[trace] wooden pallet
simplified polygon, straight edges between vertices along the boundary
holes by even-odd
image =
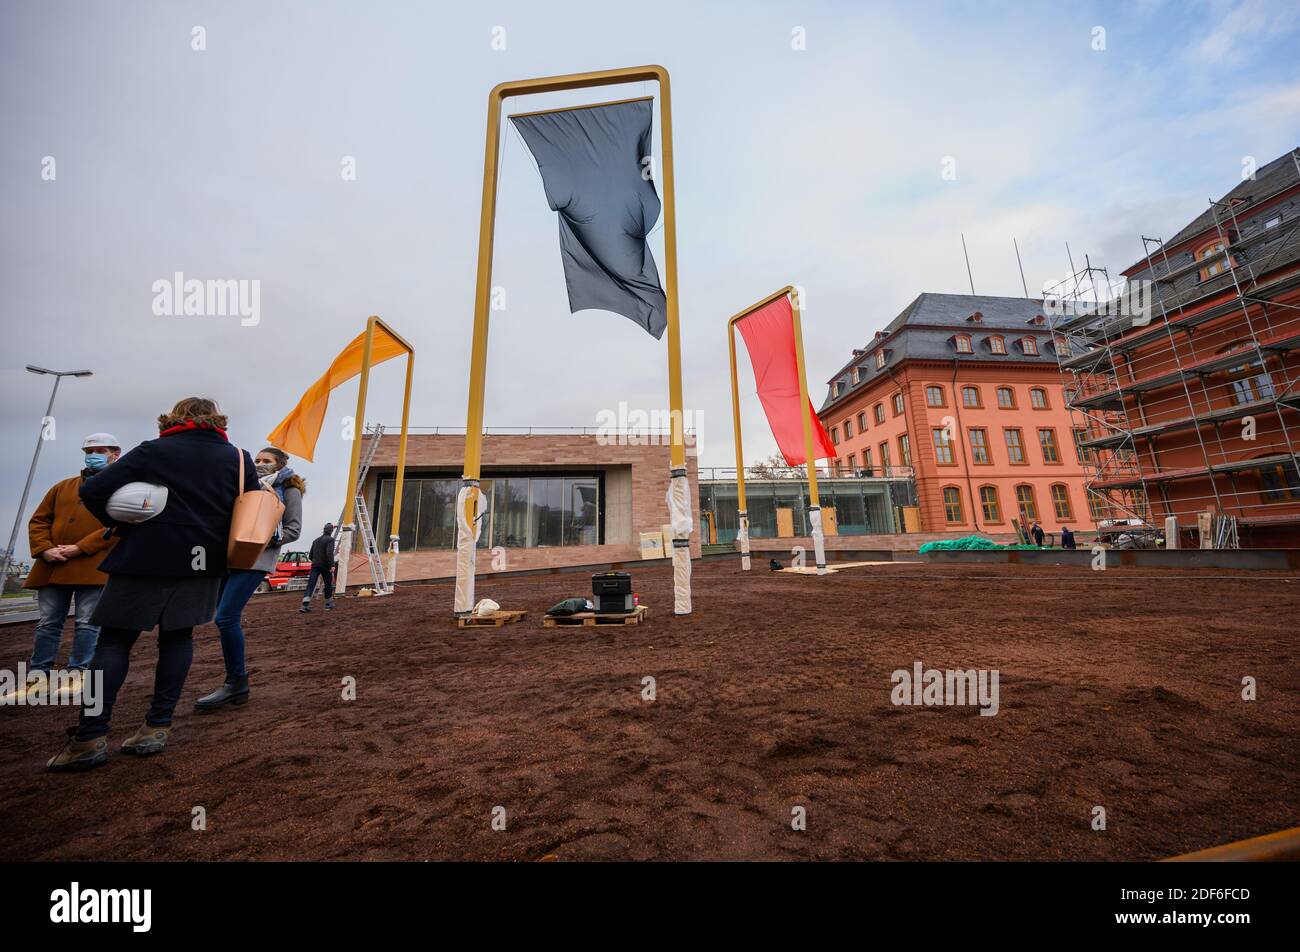
[[[566,616],[543,616],[543,626],[547,628],[562,627],[587,627],[611,625],[619,626],[639,624],[648,617],[648,607],[639,605],[634,611],[627,613],[597,613],[592,611],[582,612]]]
[[[457,628],[480,627],[499,627],[521,621],[528,614],[524,610],[499,610],[486,615],[473,615],[457,618]]]

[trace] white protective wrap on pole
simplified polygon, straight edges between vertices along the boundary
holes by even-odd
[[[828,574],[825,555],[824,534],[822,526],[822,514],[819,506],[811,506],[809,510],[809,516],[812,529],[812,537],[814,545],[815,561],[817,574],[821,575]]]
[[[694,525],[690,502],[690,488],[685,467],[670,470],[671,474],[667,496],[667,500],[673,537],[673,549],[674,613],[678,615],[690,614],[692,610],[691,591],[691,567],[689,541]]]
[[[457,538],[457,571],[454,602],[454,610],[457,615],[467,614],[473,611],[476,561],[476,545],[482,529],[483,496],[476,486],[464,485],[459,491],[456,504]],[[466,515],[466,504],[472,490],[476,498],[474,519],[471,526]]]
[[[743,571],[749,571],[751,567],[749,525],[747,511],[740,511],[739,516],[739,527],[737,539],[740,550]]]
[[[338,594],[344,593],[347,587],[352,546],[353,526],[343,526],[341,530],[335,553],[335,560],[337,567],[335,582],[335,589]]]
[[[388,552],[389,556],[388,581],[391,588],[395,588],[399,550],[400,546],[400,536],[396,535],[390,535]]]

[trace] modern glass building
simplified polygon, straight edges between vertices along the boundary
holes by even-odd
[[[834,511],[838,535],[890,534],[900,531],[898,508],[916,505],[915,487],[911,479],[818,475],[819,502],[824,510]],[[794,536],[808,536],[812,532],[807,522],[808,486],[806,478],[759,478],[747,475],[745,482],[751,539],[778,538],[778,509],[791,509]],[[707,514],[711,513],[715,524],[717,544],[734,542],[738,531],[738,496],[735,470],[702,468],[699,472],[699,504],[702,530],[707,541]]]

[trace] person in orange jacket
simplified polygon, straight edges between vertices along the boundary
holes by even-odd
[[[29,544],[34,564],[23,587],[36,590],[40,614],[28,673],[48,675],[55,665],[70,605],[75,607],[75,631],[67,668],[87,671],[95,651],[99,630],[90,620],[108,576],[98,568],[115,540],[105,538],[105,527],[83,504],[78,493],[83,481],[117,460],[121,451],[116,438],[109,433],[94,433],[83,441],[84,467],[79,475],[60,481],[48,490],[29,522]]]

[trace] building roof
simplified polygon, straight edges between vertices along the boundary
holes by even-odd
[[[1218,200],[1222,203],[1237,202],[1239,208],[1247,208],[1264,201],[1300,182],[1300,170],[1292,156],[1300,154],[1300,149],[1286,153],[1258,168],[1253,179],[1245,179]],[[1215,229],[1215,214],[1209,207],[1164,244],[1172,248],[1205,232]],[[1134,268],[1144,265],[1144,260],[1134,264]],[[1219,213],[1222,220],[1226,213],[1222,209]]]
[[[1245,291],[1277,274],[1294,268],[1300,257],[1300,148],[1287,153],[1257,169],[1255,179],[1241,182],[1164,244],[1149,243],[1150,262],[1146,257],[1123,272],[1131,282],[1154,281],[1154,309],[1157,317],[1167,312],[1173,318],[1178,311],[1219,295],[1235,292],[1239,283]],[[1228,239],[1236,274],[1226,269],[1207,277],[1193,255],[1204,243],[1186,244],[1201,234],[1208,242],[1217,235],[1215,214]],[[1131,316],[1111,316],[1104,312],[1100,316],[1086,312],[1056,325],[1063,331],[1082,327],[1093,339],[1116,338],[1133,328]],[[1223,262],[1223,255],[1204,263]],[[1224,203],[1234,203],[1230,211]]]
[[[1057,356],[1049,345],[1052,339],[1040,299],[935,293],[927,292],[921,294],[867,344],[854,350],[852,359],[830,378],[821,410],[847,399],[907,360],[959,360],[1056,367]],[[972,353],[958,353],[954,337],[962,332],[971,336]],[[1024,337],[1035,338],[1038,354],[1026,354],[1018,343]],[[994,335],[1004,338],[1006,354],[995,354],[989,341]],[[876,353],[883,349],[887,358],[883,368],[877,368]],[[854,367],[859,369],[857,384],[852,381]],[[838,397],[835,393],[836,384],[843,385]]]

